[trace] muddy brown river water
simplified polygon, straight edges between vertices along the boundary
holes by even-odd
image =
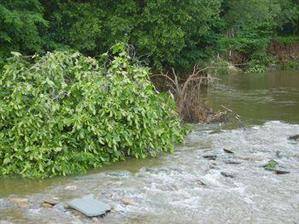
[[[176,151],[172,154],[146,160],[131,160],[111,165],[83,176],[55,178],[40,181],[15,178],[0,178],[0,223],[116,223],[134,223],[138,224],[155,223],[216,223],[252,223],[299,224],[299,142],[288,137],[299,134],[299,72],[276,72],[264,74],[240,74],[221,77],[221,81],[209,90],[207,98],[210,105],[217,109],[225,105],[240,115],[243,122],[242,126],[237,122],[226,124],[195,125],[193,130],[187,137],[185,143],[176,147]],[[112,211],[102,218],[89,219],[76,212],[63,207],[68,200],[90,194],[113,206]],[[263,166],[270,160],[277,161],[280,168],[291,173],[278,176],[275,172],[265,170]],[[51,199],[60,202],[52,208],[42,206],[42,201]]]

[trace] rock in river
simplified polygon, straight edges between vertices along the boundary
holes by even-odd
[[[29,207],[29,200],[26,198],[10,197],[9,200],[11,202],[18,206],[20,208],[25,208]]]
[[[222,171],[224,172],[221,172],[221,175],[225,177],[232,178],[236,177],[235,176],[234,174],[226,172]]]
[[[291,173],[289,171],[285,170],[275,170],[275,173],[278,175],[287,174]]]
[[[93,195],[89,195],[82,198],[74,199],[69,202],[68,203],[69,207],[76,210],[89,217],[93,217],[102,216],[104,215],[111,210],[111,206],[100,201],[95,199]]]
[[[47,208],[51,208],[55,206],[55,205],[59,203],[59,199],[55,197],[47,199],[42,202],[42,207]]]
[[[134,205],[135,203],[136,202],[129,198],[123,198],[122,200],[121,198],[121,202],[125,205]]]
[[[224,148],[223,151],[230,154],[234,154],[234,152],[228,149]]]
[[[210,160],[216,160],[217,159],[217,155],[203,155],[203,158]]]
[[[299,133],[298,135],[291,136],[287,139],[291,140],[294,140],[299,142]]]

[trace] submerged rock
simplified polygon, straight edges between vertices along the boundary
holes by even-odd
[[[129,198],[123,198],[122,200],[121,198],[121,202],[125,205],[134,205],[135,203],[136,202]]]
[[[203,158],[210,160],[216,160],[217,159],[217,155],[203,155]]]
[[[230,178],[234,178],[236,176],[234,174],[222,171],[221,174],[222,176]]]
[[[77,186],[73,185],[68,185],[70,186],[67,186],[63,189],[68,190],[72,191],[77,190]]]
[[[203,186],[207,186],[207,184],[201,180],[199,179],[197,179],[196,182],[198,185]]]
[[[54,197],[54,198],[47,199],[42,202],[42,207],[47,208],[51,208],[55,206],[55,205],[59,203],[59,202],[58,198]]]
[[[223,132],[221,129],[216,129],[218,130],[214,130],[208,133],[212,135],[213,134],[217,134]]]
[[[41,207],[46,208],[53,208],[54,206],[46,202],[43,202],[41,205]]]
[[[281,153],[280,151],[276,151],[276,157],[278,158],[282,158]]]
[[[64,205],[64,204],[60,202],[60,203],[57,204],[53,206],[53,210],[54,209],[61,212],[66,212],[66,208],[68,208],[68,205]]]
[[[242,163],[241,161],[237,160],[224,160],[224,162],[225,164],[238,165]]]
[[[10,200],[9,201],[16,205],[17,207],[22,208],[28,208],[29,206],[29,200],[26,198],[22,198],[12,197],[8,199]]]

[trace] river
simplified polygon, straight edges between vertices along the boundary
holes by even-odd
[[[82,176],[55,178],[44,180],[26,180],[18,178],[0,178],[0,223],[134,223],[138,224],[153,223],[231,223],[292,224],[299,223],[299,142],[287,138],[299,133],[299,72],[287,72],[283,71],[264,74],[234,74],[220,77],[220,81],[209,90],[207,97],[209,104],[217,110],[223,105],[231,109],[241,117],[242,123],[237,121],[224,124],[195,125],[193,130],[187,137],[185,143],[176,147],[176,151],[172,154],[146,160],[131,160],[111,165]],[[63,206],[69,199],[91,194],[114,207],[104,218],[89,219]],[[276,160],[282,169],[291,173],[278,175],[274,172],[265,170],[263,166],[270,160]],[[41,206],[42,201],[55,198],[60,203],[51,208]]]

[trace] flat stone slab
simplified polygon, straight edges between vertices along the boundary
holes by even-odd
[[[111,206],[96,199],[95,199],[93,195],[89,195],[82,198],[74,199],[68,202],[68,206],[71,208],[76,210],[89,217],[95,217],[104,215],[111,210]]]

